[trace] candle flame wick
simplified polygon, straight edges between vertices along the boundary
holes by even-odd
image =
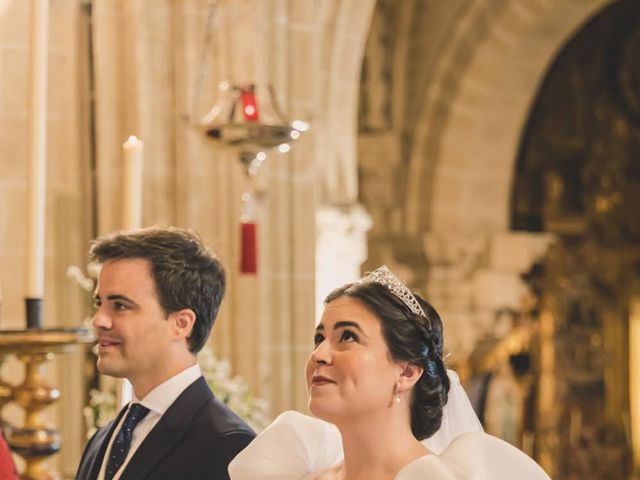
[[[127,143],[134,145],[138,143],[139,141],[137,137],[133,135],[132,135],[128,137]]]

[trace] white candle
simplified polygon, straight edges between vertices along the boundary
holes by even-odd
[[[31,29],[29,119],[29,161],[28,194],[27,289],[26,297],[42,299],[44,291],[45,216],[46,186],[47,111],[48,29],[49,0],[32,0]]]
[[[140,228],[142,224],[142,206],[143,184],[143,159],[144,143],[134,136],[130,136],[127,141],[123,143],[123,191],[122,216],[123,228],[127,230]]]
[[[143,163],[144,143],[134,136],[130,136],[127,141],[123,143],[123,184],[122,215],[123,229],[130,230],[140,228],[142,224],[143,169]],[[121,407],[128,403],[132,398],[133,389],[131,384],[124,378],[122,382],[117,382],[117,390],[118,404]]]

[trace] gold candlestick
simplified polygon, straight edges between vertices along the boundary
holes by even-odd
[[[25,459],[26,467],[21,479],[26,480],[56,480],[61,478],[59,474],[51,469],[47,460],[61,449],[61,439],[58,429],[49,423],[43,410],[60,398],[60,391],[46,382],[43,376],[46,362],[53,360],[56,354],[70,351],[78,345],[92,343],[94,339],[93,335],[88,329],[42,329],[44,330],[0,331],[0,356],[4,357],[8,354],[14,354],[25,366],[25,380],[13,390],[10,395],[3,395],[0,385],[0,402],[14,401],[25,410],[25,421],[23,427],[8,427],[6,434],[7,442],[13,450]]]
[[[5,382],[1,377],[0,380],[0,413],[4,406],[12,400],[13,396],[13,387],[9,384]],[[3,353],[0,353],[0,370],[4,362],[7,355]]]

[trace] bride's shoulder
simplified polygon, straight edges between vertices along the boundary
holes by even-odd
[[[230,464],[229,471],[232,480],[250,480],[264,478],[271,478],[281,480],[299,480],[306,477],[311,472],[317,472],[335,465],[343,458],[340,434],[336,427],[324,421],[293,411],[286,411],[281,414],[242,451]]]
[[[510,444],[498,438],[482,432],[469,432],[459,436],[451,442],[448,448],[439,455],[439,460],[457,474],[456,478],[466,478],[464,474],[474,473],[474,478],[493,480],[504,480],[516,478],[527,480],[549,480],[548,476],[538,464],[524,453]]]
[[[463,479],[486,480],[512,480],[516,478],[524,480],[551,480],[538,464],[521,451],[504,441],[483,432],[475,431],[462,434],[455,438],[447,448],[439,455],[427,455],[405,466],[397,475],[396,480],[457,480]]]

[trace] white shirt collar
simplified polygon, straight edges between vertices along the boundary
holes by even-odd
[[[149,392],[144,398],[140,399],[133,395],[132,403],[139,403],[162,416],[169,407],[185,389],[195,381],[202,376],[201,369],[197,363],[191,366],[162,383]]]

